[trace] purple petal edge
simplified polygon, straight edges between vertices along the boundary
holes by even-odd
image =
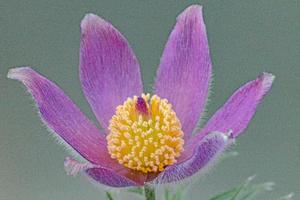
[[[9,70],[7,77],[21,81],[27,88],[36,103],[38,109],[42,120],[45,124],[48,127],[58,136],[62,139],[82,156],[86,159],[93,163],[100,164],[108,164],[111,159],[107,151],[105,138],[100,132],[95,125],[92,124],[72,101],[59,87],[33,70],[29,67],[22,67]]]
[[[108,169],[100,167],[96,167],[98,168],[91,168],[86,170],[85,172],[91,180],[95,182],[96,183],[98,183],[113,187],[124,187],[139,186],[139,185],[131,180]]]
[[[167,99],[171,102],[176,113],[181,122],[185,140],[189,139],[204,109],[208,96],[212,67],[205,24],[203,18],[202,7],[198,5],[192,5],[185,10],[178,16],[176,24],[170,35],[162,56],[159,68],[157,72],[157,77],[155,85],[155,93],[162,97]]]
[[[80,77],[81,83],[85,96],[98,120],[105,129],[108,125],[109,121],[115,112],[117,106],[123,103],[128,97],[142,94],[143,88],[138,61],[124,36],[114,27],[108,22],[93,14],[87,14],[81,22],[81,33],[80,56]]]
[[[254,115],[256,111],[257,107],[263,98],[270,89],[274,80],[275,76],[269,73],[262,73],[258,78],[247,83],[238,89],[229,99],[213,116],[206,124],[202,130],[194,137],[190,140],[186,146],[189,150],[193,149],[201,139],[206,136],[209,132],[214,131],[226,132],[231,131],[231,137],[235,138],[245,130]]]
[[[200,134],[206,135],[209,131],[215,130],[223,132],[232,131],[232,136],[236,137],[243,132],[248,125],[255,113],[257,107],[265,95],[270,89],[275,78],[274,74],[267,73],[263,73],[256,79],[247,83],[236,91],[225,104],[225,105],[220,108],[206,124]]]
[[[84,172],[92,182],[103,184],[107,186],[114,187],[124,187],[135,186],[138,184],[121,175],[119,175],[113,171],[112,170],[101,167],[88,163],[81,163],[69,157],[66,157],[64,164],[65,169],[68,175],[75,176],[79,173]]]
[[[168,167],[161,173],[158,176],[153,182],[157,184],[163,184],[175,182],[179,181],[192,176],[196,173],[200,171],[215,159],[219,154],[223,152],[225,148],[228,143],[228,136],[220,132],[212,132],[202,139],[199,145],[195,149],[191,157],[185,161]]]

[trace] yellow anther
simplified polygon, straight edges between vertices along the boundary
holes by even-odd
[[[111,118],[108,129],[109,129],[109,133],[107,137],[108,150],[112,158],[116,159],[121,164],[129,168],[140,171],[145,173],[163,171],[166,166],[176,163],[176,158],[178,158],[183,150],[184,140],[180,122],[172,108],[171,104],[165,99],[162,99],[156,95],[150,97],[150,94],[142,94],[141,97],[134,96],[133,98],[129,98],[121,105],[117,106],[115,115]]]

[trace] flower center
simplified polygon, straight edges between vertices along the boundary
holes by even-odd
[[[156,95],[153,95],[150,99],[150,94],[142,94],[141,97],[134,96],[133,98],[129,98],[121,105],[116,108],[116,112],[110,121],[109,128],[109,133],[106,138],[108,145],[108,150],[112,158],[118,160],[119,163],[129,168],[147,173],[148,172],[154,172],[163,171],[166,166],[176,163],[176,159],[182,153],[184,141],[180,122],[167,99],[162,99]]]

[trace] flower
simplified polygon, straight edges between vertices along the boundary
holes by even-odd
[[[264,73],[244,85],[234,93],[224,105],[211,117],[201,130],[196,131],[196,136],[191,135],[203,111],[208,97],[212,70],[212,66],[201,5],[192,5],[178,16],[176,24],[167,41],[159,66],[152,96],[148,94],[143,94],[143,89],[138,61],[128,43],[121,33],[108,22],[93,14],[87,14],[81,23],[80,65],[79,70],[81,83],[84,94],[103,130],[98,129],[80,110],[72,101],[58,86],[29,67],[12,68],[8,73],[9,78],[21,81],[32,95],[36,103],[42,120],[53,132],[57,136],[86,160],[83,164],[68,156],[65,161],[65,166],[69,174],[73,175],[82,171],[95,181],[113,187],[139,186],[151,181],[159,184],[175,182],[191,176],[203,168],[214,159],[240,134],[244,131],[253,116],[258,105],[271,86],[274,79],[272,74]]]

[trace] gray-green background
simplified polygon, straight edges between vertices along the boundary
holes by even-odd
[[[238,184],[253,174],[257,174],[257,181],[273,181],[277,184],[274,192],[262,199],[270,199],[293,191],[297,194],[295,199],[300,199],[300,119],[300,2],[296,0],[253,0],[235,1],[231,0],[183,1],[149,1],[143,0],[121,1],[88,1],[34,0],[30,1],[8,0],[0,0],[0,154],[0,200],[46,200],[50,199],[79,200],[85,199],[90,200],[102,199],[103,191],[99,190],[81,177],[73,178],[66,175],[63,168],[63,159],[67,154],[55,142],[41,123],[33,106],[33,102],[20,83],[6,79],[7,70],[13,66],[32,65],[35,69],[59,84],[91,119],[95,119],[81,91],[78,76],[79,24],[85,13],[93,12],[112,22],[128,39],[140,61],[145,89],[150,91],[163,48],[169,33],[175,22],[175,18],[184,8],[192,3],[199,3],[203,5],[214,69],[214,79],[207,116],[208,117],[242,84],[264,71],[273,72],[276,76],[274,86],[259,108],[247,131],[239,138],[234,150],[239,151],[239,156],[224,161],[217,166],[198,184],[194,184],[190,199],[203,199]]]

